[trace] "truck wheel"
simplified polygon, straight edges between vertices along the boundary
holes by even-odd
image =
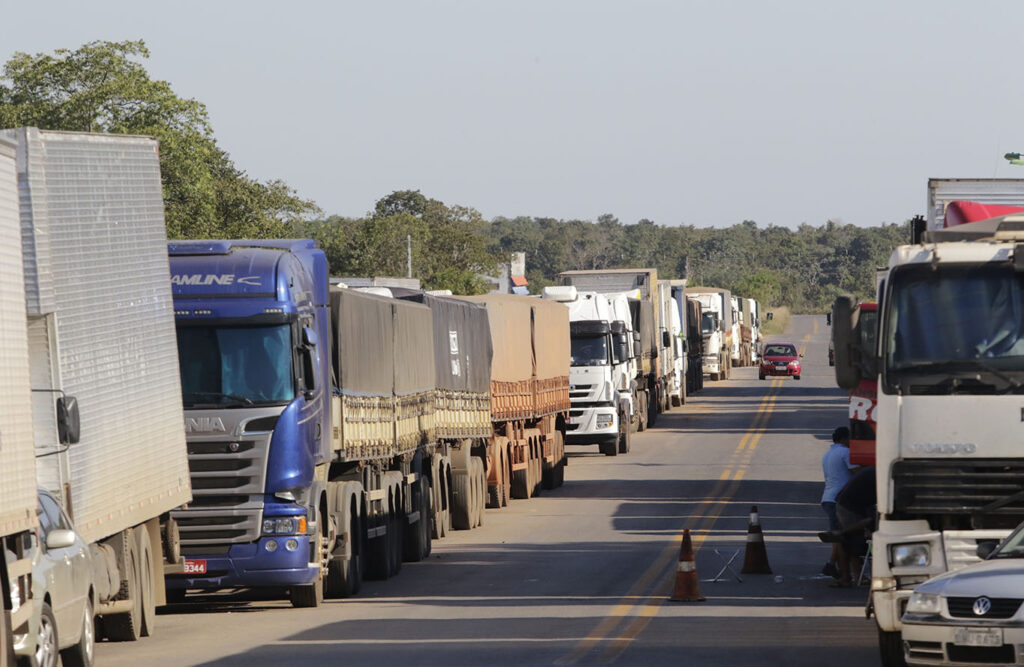
[[[393,536],[390,553],[391,559],[391,570],[389,576],[397,575],[401,571],[404,537],[403,527],[407,522],[404,514],[398,509],[399,501],[399,497],[396,493],[395,498],[396,509],[392,514],[389,530]]]
[[[426,545],[429,544],[429,531],[424,531],[424,526],[429,524],[429,487],[425,485],[425,479],[421,476],[412,488],[413,500],[413,510],[419,512],[419,519],[416,523],[406,526],[403,548],[403,560],[407,562],[419,562],[425,557],[428,550]]]
[[[653,427],[656,423],[658,414],[660,412],[661,404],[661,396],[659,395],[657,389],[649,394],[650,399],[647,412],[647,428]]]
[[[131,533],[126,541],[128,549],[125,555],[127,573],[126,592],[128,597],[133,603],[130,611],[124,613],[104,616],[102,625],[105,636],[112,641],[137,641],[141,635],[141,623],[140,578],[136,541]]]
[[[619,434],[617,445],[618,453],[624,454],[629,453],[631,446],[631,437],[627,428]]]
[[[648,405],[646,392],[638,393],[637,398],[637,410],[639,417],[637,431],[641,432],[647,429],[647,415]]]
[[[472,484],[469,471],[454,471],[453,481],[452,527],[457,530],[468,530],[472,528]]]
[[[603,442],[599,444],[599,451],[606,456],[617,456],[618,450],[617,442]]]
[[[95,635],[95,624],[93,603],[91,597],[86,600],[80,637],[78,643],[61,651],[61,659],[64,667],[92,667],[94,663]]]
[[[349,558],[336,556],[332,557],[328,565],[328,571],[324,583],[324,592],[326,597],[333,598],[349,597],[357,594],[361,587],[362,579],[362,561],[356,541],[360,539],[358,531],[359,527],[354,517],[349,517],[348,524],[348,538],[352,546]]]
[[[385,580],[391,575],[391,548],[390,543],[393,538],[389,521],[389,517],[386,515],[382,517],[376,517],[376,527],[384,526],[387,533],[382,536],[378,536],[367,540],[367,547],[364,564],[367,578],[375,580]]]
[[[529,482],[533,480],[528,479],[529,466],[524,469],[514,470],[512,474],[511,497],[515,499],[528,499],[530,496],[530,487]]]
[[[155,630],[156,615],[153,564],[153,554],[148,531],[142,527],[134,531],[137,542],[137,552],[139,556],[140,586],[141,636],[152,636]]]
[[[883,667],[906,667],[903,645],[900,632],[883,631],[879,628],[878,632],[881,660]]]
[[[478,527],[483,525],[483,516],[486,503],[486,495],[487,487],[483,463],[478,457],[471,457],[470,470],[474,492],[473,497],[474,527]]]

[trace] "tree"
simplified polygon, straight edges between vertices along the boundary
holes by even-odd
[[[217,146],[204,104],[176,96],[168,82],[153,80],[138,60],[150,57],[143,41],[108,42],[95,40],[75,50],[60,49],[51,54],[16,53],[4,66],[0,80],[0,127],[36,126],[42,129],[148,135],[158,138],[168,236],[172,238],[229,237],[271,237],[287,234],[294,223],[318,211],[312,202],[299,198],[284,182],[259,183],[234,166],[227,153]]]

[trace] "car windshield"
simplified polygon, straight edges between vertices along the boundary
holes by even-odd
[[[1014,532],[1009,535],[989,557],[990,559],[1005,558],[1024,558],[1024,525],[1020,525]]]
[[[708,334],[713,333],[716,329],[717,319],[716,321],[715,313],[711,312],[703,312],[701,319],[701,334]]]
[[[597,336],[575,337],[571,338],[571,366],[589,366],[608,365],[609,359],[607,336]]]
[[[1024,384],[1024,274],[1016,272],[1009,263],[908,266],[893,272],[882,352],[887,391],[893,392],[897,385],[906,393],[987,393],[1020,392]]]
[[[241,406],[258,404],[289,402],[295,397],[292,362],[291,328],[286,324],[267,326],[179,326],[177,330],[183,401],[186,407],[201,404]]]
[[[796,352],[795,347],[788,345],[773,344],[766,347],[764,352],[764,356],[796,356]]]

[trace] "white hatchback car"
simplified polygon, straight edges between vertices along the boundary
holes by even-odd
[[[918,586],[911,596],[902,619],[902,637],[906,661],[910,665],[1024,665],[1024,538],[1024,523],[993,549],[991,543],[978,545],[978,555],[986,560],[959,570],[938,576]]]

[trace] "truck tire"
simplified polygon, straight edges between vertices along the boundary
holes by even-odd
[[[484,524],[487,496],[487,487],[486,470],[482,459],[474,457],[473,461],[475,465],[477,473],[478,501],[478,527]]]
[[[468,530],[472,528],[473,516],[472,506],[473,502],[473,486],[469,471],[460,471],[456,470],[453,475],[452,527],[456,530]]]
[[[619,435],[617,445],[618,453],[625,454],[629,453],[631,446],[631,437],[628,429],[624,429]]]
[[[639,417],[637,431],[641,432],[647,429],[647,415],[648,407],[647,392],[639,392],[637,395],[637,410]]]
[[[141,636],[141,606],[139,598],[141,585],[137,549],[137,544],[132,530],[125,541],[127,548],[125,555],[125,560],[127,580],[126,592],[129,599],[133,601],[131,611],[123,613],[107,615],[102,618],[103,631],[106,638],[112,641],[137,641]]]
[[[530,496],[530,484],[532,475],[529,474],[530,467],[528,464],[527,468],[514,470],[512,474],[511,497],[515,499],[528,499]]]
[[[137,552],[139,556],[141,628],[141,637],[152,636],[155,631],[156,616],[153,553],[148,531],[145,527],[141,526],[134,531],[137,542]]]
[[[883,667],[906,667],[903,645],[900,632],[886,631],[878,629],[878,633],[881,662]]]
[[[660,412],[661,402],[661,397],[657,389],[649,393],[649,401],[646,417],[648,429],[656,424],[658,413]]]
[[[385,535],[372,538],[367,540],[367,548],[364,562],[367,579],[380,580],[386,580],[392,573],[391,542],[393,538],[390,523],[390,517],[386,514],[377,518],[376,527],[384,526],[386,531]]]
[[[80,637],[76,644],[61,651],[61,660],[64,667],[93,667],[94,663],[95,635],[95,624],[93,603],[90,595],[86,601]]]
[[[401,571],[404,539],[404,526],[407,522],[404,514],[401,510],[399,500],[400,496],[396,493],[395,498],[395,511],[391,513],[390,529],[389,531],[393,537],[390,544],[391,568],[389,576],[397,575]]]
[[[419,511],[419,520],[415,523],[407,526],[405,534],[403,559],[407,562],[419,562],[429,554],[430,548],[430,524],[429,487],[425,478],[421,476],[412,490],[413,496],[413,511]]]
[[[357,542],[360,538],[358,524],[355,518],[350,516],[347,523],[348,538],[352,545],[349,557],[339,556],[332,557],[328,565],[328,571],[324,583],[324,589],[325,597],[332,598],[350,597],[356,595],[361,588],[362,578],[362,566],[361,549],[357,548]]]

